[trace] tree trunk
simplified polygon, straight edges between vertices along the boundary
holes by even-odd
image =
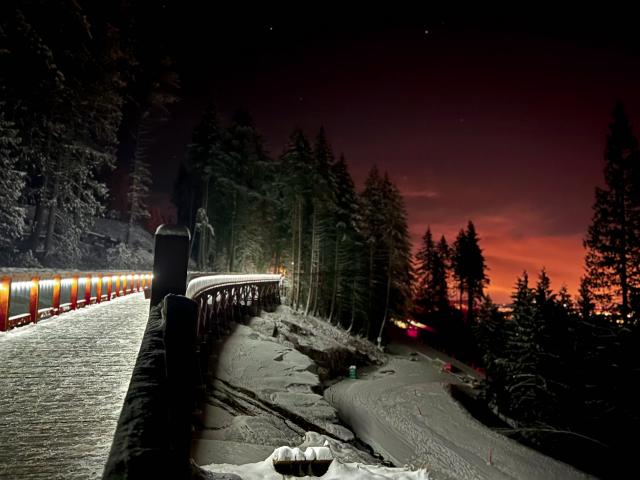
[[[56,164],[56,170],[53,175],[53,180],[54,182],[52,196],[49,203],[49,207],[47,225],[47,229],[43,257],[44,258],[48,257],[51,253],[53,246],[53,240],[57,218],[58,199],[60,186],[62,163],[62,161],[59,157]]]
[[[314,207],[312,218],[312,236],[310,258],[309,279],[309,283],[307,295],[307,300],[305,309],[304,314],[307,315],[309,314],[314,287],[314,273],[316,249],[316,208]]]
[[[347,330],[347,332],[351,332],[355,322],[355,308],[356,286],[356,282],[355,275],[353,275],[352,287],[351,304],[351,317],[350,324]]]
[[[334,319],[337,292],[339,281],[339,264],[338,260],[339,250],[340,234],[338,229],[336,233],[336,239],[334,253],[334,280],[330,310],[329,319],[330,323],[333,323],[333,317]]]
[[[297,271],[297,283],[296,296],[295,311],[299,310],[300,304],[301,273],[302,251],[302,216],[303,212],[302,203],[302,198],[298,198],[298,244],[296,265]]]
[[[43,185],[37,199],[35,215],[34,216],[34,225],[29,243],[30,247],[34,254],[37,252],[40,242],[40,238],[45,224],[46,210],[44,204],[47,193],[49,176],[45,175]]]
[[[53,245],[53,239],[55,231],[56,219],[57,221],[58,196],[59,190],[58,179],[56,178],[55,180],[53,196],[50,202],[48,214],[47,227],[45,242],[44,253],[43,257],[46,258],[51,254]]]
[[[234,191],[231,219],[230,245],[229,248],[229,272],[233,272],[235,267],[234,263],[235,251],[235,241],[236,243],[235,234],[236,236],[235,228],[235,224],[237,205],[237,192]]]
[[[467,299],[467,312],[466,321],[469,325],[471,321],[473,316],[473,309],[474,303],[475,289],[469,284],[467,291],[468,298]]]
[[[315,270],[315,280],[316,286],[313,299],[313,312],[314,316],[320,316],[319,305],[319,298],[322,292],[322,281],[323,277],[321,269],[322,263],[322,258],[320,248],[320,241],[318,237],[317,244],[317,262]]]
[[[295,292],[296,286],[296,268],[297,266],[295,261],[296,257],[296,241],[297,207],[297,203],[293,206],[291,226],[292,237],[291,260],[290,264],[291,272],[291,288],[290,293],[289,303],[292,308],[294,307]]]
[[[384,329],[388,316],[389,308],[392,273],[391,269],[392,265],[392,253],[390,250],[389,255],[387,279],[386,296],[385,304],[384,315],[380,328],[377,339],[377,344],[380,349],[381,346],[382,336]]]

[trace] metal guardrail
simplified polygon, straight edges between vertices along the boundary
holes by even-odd
[[[6,331],[12,328],[31,323],[35,323],[41,319],[93,304],[111,300],[113,298],[141,291],[151,283],[152,275],[148,272],[62,272],[58,273],[20,272],[2,275],[0,279],[0,331]]]

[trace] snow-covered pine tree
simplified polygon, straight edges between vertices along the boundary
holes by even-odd
[[[0,254],[0,259],[5,262],[9,260],[10,251],[16,248],[16,244],[22,237],[25,231],[25,217],[26,213],[20,202],[25,184],[24,172],[18,170],[19,159],[24,153],[20,138],[12,122],[7,121],[4,117],[3,104],[0,104]]]
[[[356,316],[356,310],[360,313],[364,311],[366,295],[362,295],[362,288],[355,288],[362,285],[364,280],[360,266],[362,258],[362,243],[358,228],[358,199],[353,181],[343,154],[331,167],[335,184],[335,191],[334,195],[336,200],[334,217],[335,227],[335,240],[333,278],[331,300],[329,314],[329,319],[343,325],[349,325]]]
[[[382,342],[385,328],[391,317],[404,318],[409,310],[411,298],[411,245],[408,228],[407,215],[403,199],[396,185],[391,182],[389,176],[385,173],[382,184],[383,199],[384,239],[386,250],[385,254],[387,258],[385,300],[382,320],[377,333],[377,342],[379,346]]]
[[[131,246],[132,238],[132,232],[133,226],[142,222],[150,217],[147,201],[152,183],[152,177],[148,162],[148,149],[150,145],[151,126],[147,124],[143,118],[139,127],[138,136],[133,162],[129,178],[129,186],[127,194],[127,198],[129,207],[129,213],[125,243]]]
[[[335,189],[335,181],[331,167],[334,162],[334,156],[323,127],[321,128],[314,143],[311,187],[312,205],[312,242],[309,262],[310,266],[309,275],[309,287],[305,312],[323,316],[328,315],[330,300],[330,291],[328,279],[333,275],[332,269],[335,262],[334,260],[336,228],[334,218],[336,208]]]
[[[309,257],[302,252],[308,250],[310,243],[309,212],[311,208],[309,199],[311,190],[312,166],[313,160],[311,147],[307,139],[301,130],[297,129],[291,134],[288,144],[280,157],[279,182],[283,197],[283,205],[286,210],[286,215],[289,219],[291,242],[291,281],[290,304],[294,308],[299,310],[306,281],[302,274],[309,269],[303,264],[303,260]]]
[[[265,190],[265,172],[269,167],[269,161],[264,145],[264,140],[257,131],[250,115],[244,111],[238,111],[234,115],[225,137],[223,163],[213,175],[213,193],[217,196],[216,211],[225,221],[218,230],[227,238],[229,255],[229,271],[249,271],[258,267],[262,269],[269,263],[269,249],[266,243],[267,225],[262,225],[268,210],[268,200]]]
[[[179,100],[176,92],[179,88],[179,80],[172,61],[168,58],[164,58],[146,68],[142,68],[138,84],[134,90],[135,94],[130,100],[134,113],[131,120],[133,126],[131,138],[135,146],[131,160],[131,168],[129,178],[129,186],[127,195],[128,203],[128,219],[126,239],[127,246],[131,244],[133,225],[144,221],[149,217],[148,207],[146,202],[152,183],[151,173],[149,167],[149,150],[155,139],[157,125],[168,119],[169,113],[168,107]]]
[[[3,19],[2,31],[9,47],[3,61],[20,67],[4,69],[3,82],[6,87],[7,111],[15,119],[30,160],[27,165],[29,196],[36,204],[32,243],[34,249],[39,246],[41,235],[45,231],[44,257],[47,261],[70,266],[81,257],[80,236],[89,228],[94,217],[101,212],[106,186],[98,179],[101,172],[113,164],[117,130],[120,122],[122,81],[119,74],[118,39],[102,17],[94,16],[78,2],[37,1],[26,4]],[[62,28],[66,35],[58,35]]]
[[[191,142],[188,146],[186,160],[181,181],[176,184],[176,194],[181,193],[180,210],[179,215],[187,220],[193,234],[191,251],[195,256],[199,270],[206,270],[214,265],[209,265],[207,260],[213,247],[213,240],[207,232],[197,228],[197,224],[202,222],[197,220],[197,212],[203,209],[201,215],[206,215],[209,222],[214,216],[215,211],[222,207],[213,203],[215,208],[209,209],[211,192],[210,188],[214,172],[220,171],[223,158],[222,145],[224,132],[221,126],[215,104],[211,103],[205,109],[201,119],[194,129]],[[214,221],[214,231],[222,229],[217,217]],[[218,251],[214,262],[220,259]]]
[[[631,295],[640,289],[640,210],[640,153],[637,139],[634,134],[623,106],[618,103],[613,110],[613,119],[610,125],[606,143],[604,176],[606,187],[596,188],[593,218],[584,243],[587,250],[585,261],[589,285],[600,307],[614,310],[624,318],[631,312]]]

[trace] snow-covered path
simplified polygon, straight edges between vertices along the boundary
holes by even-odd
[[[360,380],[344,380],[325,391],[325,397],[339,412],[341,418],[361,440],[369,444],[379,453],[397,465],[425,466],[435,480],[562,479],[582,479],[591,477],[567,465],[534,451],[490,430],[470,416],[467,411],[451,398],[444,385],[453,381],[451,375],[439,373],[436,363],[419,356],[420,361],[411,361],[406,357],[391,357],[387,365],[377,369]],[[489,464],[490,451],[493,460]]]
[[[89,479],[100,478],[108,453],[147,321],[149,304],[141,293],[120,298],[0,334],[0,479]]]

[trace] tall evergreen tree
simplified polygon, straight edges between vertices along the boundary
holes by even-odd
[[[10,249],[15,246],[16,242],[22,238],[25,230],[25,209],[19,204],[25,184],[24,173],[17,169],[20,157],[24,155],[20,137],[13,124],[4,119],[4,112],[0,103],[0,228],[0,252],[9,254]]]
[[[483,299],[484,293],[484,289],[489,282],[486,272],[487,269],[482,251],[479,245],[479,239],[473,223],[469,221],[466,230],[460,231],[453,246],[452,263],[453,274],[458,286],[460,294],[460,305],[464,294],[466,293],[467,303],[467,320],[472,321],[474,314],[474,309],[477,300]]]
[[[308,270],[306,266],[307,255],[304,255],[304,251],[310,251],[308,230],[310,204],[311,180],[313,176],[312,163],[313,165],[312,149],[307,139],[301,130],[296,129],[290,137],[289,142],[280,159],[280,182],[288,218],[290,219],[291,250],[291,282],[290,305],[296,309],[300,308],[305,279],[303,279],[304,272]]]
[[[446,240],[443,236],[437,245],[434,243],[430,228],[428,228],[422,240],[422,245],[416,256],[417,290],[414,302],[416,307],[425,313],[436,312],[445,312],[449,309],[449,304],[447,280],[447,269],[446,265],[448,250],[448,246]]]
[[[621,104],[616,104],[613,110],[613,119],[609,126],[609,132],[606,143],[604,176],[606,187],[596,189],[593,219],[584,243],[587,250],[585,261],[589,283],[599,304],[608,309],[613,308],[625,318],[630,312],[631,297],[640,287],[640,156],[637,139],[633,133],[627,116]]]
[[[180,214],[187,219],[193,233],[191,251],[196,254],[198,270],[207,270],[211,268],[209,260],[213,246],[213,241],[208,228],[197,228],[197,225],[202,225],[204,220],[208,224],[213,216],[209,208],[210,203],[217,204],[210,202],[212,178],[224,169],[224,160],[225,156],[223,144],[225,134],[220,125],[218,114],[215,106],[212,102],[206,108],[199,124],[195,127],[191,142],[188,147],[186,163],[182,180],[176,187],[182,194],[181,210]],[[213,202],[219,200],[215,195]],[[184,213],[185,208],[189,211]],[[198,214],[201,218],[197,220]]]

